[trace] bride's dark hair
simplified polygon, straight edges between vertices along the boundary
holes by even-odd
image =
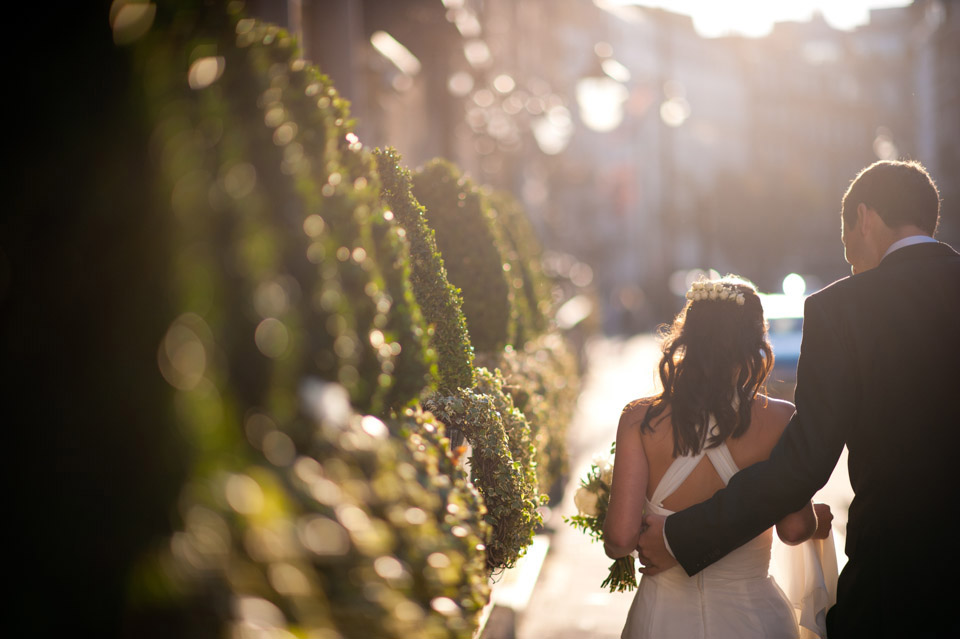
[[[674,457],[698,453],[704,448],[716,447],[729,437],[737,438],[745,433],[750,423],[752,398],[761,390],[774,362],[760,300],[753,285],[745,280],[728,276],[720,280],[728,290],[733,288],[745,299],[742,305],[732,299],[697,299],[689,300],[672,324],[661,329],[663,355],[658,366],[663,392],[653,399],[641,423],[641,431],[652,432],[652,421],[669,408],[673,425]],[[717,428],[713,433],[706,432],[711,413],[716,416]]]

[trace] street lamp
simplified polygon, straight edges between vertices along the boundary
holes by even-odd
[[[629,96],[629,92],[622,82],[629,80],[629,71],[621,64],[608,56],[593,55],[590,72],[580,78],[576,85],[576,96],[581,119],[589,129],[599,132],[613,131],[622,123],[624,116],[624,104]]]

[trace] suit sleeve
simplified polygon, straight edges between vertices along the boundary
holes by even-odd
[[[858,399],[856,373],[850,341],[843,339],[842,322],[828,316],[817,296],[811,296],[805,303],[803,337],[798,365],[796,399],[797,410],[767,461],[757,463],[736,474],[725,487],[708,500],[668,517],[665,523],[665,533],[675,557],[689,575],[693,575],[769,528],[784,516],[801,508],[828,479],[842,451]]]

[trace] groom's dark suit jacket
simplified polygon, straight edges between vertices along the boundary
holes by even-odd
[[[693,575],[803,505],[827,481],[845,444],[849,451],[849,473],[855,497],[850,507],[845,551],[849,559],[839,579],[837,603],[827,615],[829,638],[960,636],[960,525],[960,271],[960,255],[943,243],[906,246],[890,254],[874,269],[839,281],[807,298],[796,394],[797,411],[768,460],[745,469],[711,499],[667,518],[665,532],[672,551],[688,574]]]

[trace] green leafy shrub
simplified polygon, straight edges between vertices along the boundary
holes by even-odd
[[[400,165],[401,157],[393,148],[373,151],[377,161],[383,197],[389,206],[396,221],[404,231],[405,240],[409,244],[410,264],[410,278],[414,294],[428,324],[433,327],[432,345],[438,356],[439,389],[444,392],[452,392],[459,388],[473,387],[473,350],[461,307],[463,303],[459,292],[447,279],[443,258],[437,250],[434,231],[427,225],[423,208],[412,195],[410,173]]]
[[[522,411],[514,405],[512,397],[508,394],[503,376],[499,369],[489,370],[481,367],[477,372],[477,390],[492,398],[496,409],[502,419],[514,465],[521,469],[523,480],[523,498],[533,510],[547,503],[546,495],[540,495],[537,469],[538,465],[538,458],[530,423]],[[540,523],[539,514],[532,516],[536,523]]]
[[[421,409],[408,409],[399,417],[394,417],[388,422],[400,438],[406,441],[418,469],[421,485],[432,485],[445,506],[441,526],[446,546],[458,553],[460,561],[445,565],[442,559],[428,555],[424,558],[427,564],[418,580],[428,580],[421,587],[419,601],[432,601],[439,596],[445,596],[457,602],[463,610],[464,617],[474,623],[488,600],[490,591],[486,561],[485,541],[489,534],[489,526],[485,520],[486,508],[479,493],[456,463],[459,455],[450,450],[450,441],[445,437],[443,424]],[[445,590],[437,590],[436,584],[443,586]]]
[[[156,609],[158,597],[147,597],[153,588],[213,611],[219,599],[233,609],[231,625],[237,633],[262,628],[353,638],[382,637],[407,638],[470,638],[489,595],[483,540],[487,533],[482,502],[471,485],[442,472],[450,457],[442,427],[429,416],[408,408],[388,426],[375,417],[352,414],[342,386],[310,379],[299,393],[310,416],[279,426],[264,413],[248,416],[249,438],[255,450],[227,470],[190,484],[181,499],[184,529],[140,568],[141,601],[151,601]]]
[[[522,348],[525,341],[534,338],[548,328],[547,318],[552,315],[549,284],[543,274],[541,264],[542,250],[534,230],[521,206],[509,192],[495,190],[487,195],[492,226],[502,253],[509,267],[506,275],[511,291],[516,327],[513,348]]]
[[[404,246],[383,217],[376,174],[370,156],[351,132],[347,106],[323,75],[297,58],[292,39],[280,29],[243,18],[228,24],[209,11],[196,14],[203,23],[179,15],[181,33],[192,36],[190,69],[223,65],[215,82],[190,90],[178,69],[177,44],[155,39],[144,73],[168,158],[166,168],[180,208],[213,209],[212,215],[189,214],[186,224],[207,225],[197,231],[225,239],[217,258],[244,265],[227,288],[230,293],[243,290],[238,280],[257,280],[259,304],[245,312],[284,322],[269,314],[284,309],[310,328],[299,347],[308,350],[319,376],[345,385],[357,409],[384,415],[388,407],[408,403],[426,384],[430,362],[423,326],[407,283],[394,275]],[[407,375],[392,375],[400,367]]]
[[[217,8],[160,14],[137,49],[161,170],[160,184],[174,220],[172,296],[176,313],[156,356],[165,379],[174,389],[172,411],[195,456],[190,480],[181,493],[182,525],[167,543],[139,565],[135,581],[136,621],[164,617],[180,632],[191,626],[192,613],[200,610],[215,634],[261,628],[347,637],[468,637],[475,630],[477,613],[486,601],[484,507],[477,494],[453,468],[442,427],[427,415],[406,408],[386,426],[374,416],[411,403],[425,386],[431,360],[424,326],[409,285],[400,230],[385,220],[374,163],[350,131],[347,108],[327,79],[297,57],[291,37],[281,30]]]
[[[498,362],[504,378],[503,388],[510,394],[515,406],[527,417],[538,460],[537,467],[540,491],[550,493],[567,472],[568,464],[566,441],[567,428],[573,417],[579,392],[579,375],[575,355],[559,333],[547,333],[527,343],[522,350],[507,349]]]
[[[540,496],[531,490],[527,472],[513,457],[511,442],[498,406],[507,406],[507,400],[471,389],[460,389],[452,395],[433,395],[424,400],[424,407],[449,427],[455,427],[465,434],[471,445],[470,477],[482,496],[487,509],[486,520],[491,526],[486,543],[487,565],[491,571],[512,567],[530,544],[536,529],[543,519],[537,509],[540,504]],[[478,379],[489,379],[490,374],[480,369]],[[523,416],[513,413],[509,419],[517,421]]]
[[[452,163],[438,159],[430,162],[420,171],[413,176],[413,195],[425,207],[428,223],[435,232],[436,242],[442,256],[450,282],[461,290],[463,301],[462,309],[474,348],[479,352],[498,353],[511,339],[511,310],[508,284],[504,274],[504,262],[500,254],[487,214],[483,194]]]
[[[347,334],[337,335],[332,353],[355,359],[338,370],[337,380],[348,385],[357,408],[383,415],[386,407],[402,405],[417,397],[426,383],[433,356],[427,349],[427,335],[409,283],[405,248],[394,225],[385,219],[374,160],[351,131],[348,108],[325,76],[299,59],[287,36],[272,36],[271,27],[260,27],[263,37],[252,27],[237,36],[240,45],[253,34],[249,50],[263,91],[258,98],[263,118],[273,129],[273,142],[284,147],[282,171],[293,174],[297,188],[308,205],[303,222],[304,232],[313,237],[326,232],[333,241],[333,254],[313,254],[314,259],[325,263],[337,260],[345,298],[336,311],[339,318],[353,317],[354,326],[364,327],[366,332],[353,338]],[[337,297],[337,290],[319,293],[319,303]],[[339,331],[342,321],[333,321]]]
[[[31,511],[50,563],[79,563],[83,569],[64,567],[71,586],[90,589],[83,602],[97,607],[70,631],[122,627],[130,636],[244,636],[255,632],[314,637],[468,637],[488,596],[487,569],[514,565],[539,521],[536,491],[531,491],[531,432],[498,378],[482,372],[489,394],[473,391],[469,340],[454,318],[447,381],[437,385],[452,392],[429,403],[446,422],[471,433],[476,446],[472,468],[485,496],[463,478],[440,423],[412,405],[429,380],[434,359],[427,345],[428,332],[407,279],[419,278],[404,253],[403,230],[388,219],[372,159],[352,133],[347,105],[320,72],[300,60],[289,33],[239,15],[239,6],[188,2],[151,4],[152,27],[124,55],[99,39],[120,61],[76,51],[98,73],[120,81],[93,133],[68,140],[78,176],[68,182],[72,216],[62,215],[34,264],[5,239],[8,231],[30,241],[48,231],[44,215],[19,218],[0,235],[14,282],[8,289],[15,318],[33,302],[21,290],[45,294],[61,314],[77,313],[74,331],[85,363],[52,408],[35,406],[37,421],[74,411],[105,452],[91,456],[55,450],[53,460],[110,465],[101,478],[83,483],[84,504],[45,501]],[[102,137],[111,164],[102,177],[81,164]],[[61,527],[49,527],[51,508],[77,531],[68,533],[76,556],[63,560]],[[32,357],[49,369],[60,364],[57,340],[51,351],[9,360],[13,370]],[[65,341],[52,321],[38,324],[36,333]],[[79,432],[72,422],[55,436],[72,445]],[[488,346],[495,355],[510,333],[506,330]],[[103,521],[90,500],[110,506]],[[156,541],[149,554],[139,554],[148,538]],[[474,208],[475,189],[462,198]]]

